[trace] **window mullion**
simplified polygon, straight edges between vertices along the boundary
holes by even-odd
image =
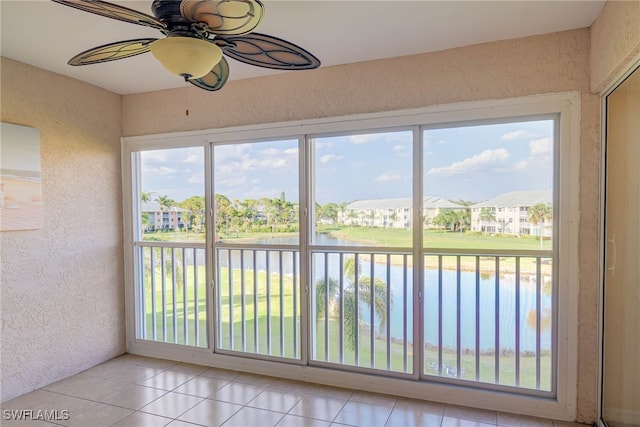
[[[412,321],[413,327],[413,377],[418,378],[422,375],[423,354],[424,348],[423,317],[424,299],[423,286],[424,278],[423,231],[423,132],[421,127],[414,127],[413,132],[413,246],[413,317]]]

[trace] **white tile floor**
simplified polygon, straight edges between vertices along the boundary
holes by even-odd
[[[68,378],[2,404],[2,426],[47,426],[59,425],[97,427],[104,426],[141,427],[168,426],[174,427],[215,426],[233,427],[270,426],[286,427],[295,426],[321,427],[336,426],[390,427],[395,426],[486,427],[495,426],[530,427],[578,426],[582,425],[410,399],[248,374],[126,354]],[[20,414],[32,420],[8,420],[12,414]],[[48,417],[50,422],[32,419]]]

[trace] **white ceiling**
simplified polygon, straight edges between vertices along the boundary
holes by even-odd
[[[590,0],[550,1],[355,1],[265,0],[265,19],[256,31],[288,40],[307,49],[322,61],[323,67],[441,50],[486,42],[586,27],[592,24],[606,1]],[[162,37],[161,33],[156,30],[111,19],[81,11],[46,0],[0,0],[1,30],[1,55],[41,68],[82,80],[120,94],[137,93],[185,86],[181,79],[168,73],[149,53],[113,62],[79,67],[67,66],[68,59],[80,52],[96,46],[118,41],[143,37]],[[229,59],[231,80],[256,77],[279,72],[248,65]],[[149,1],[112,1],[119,4],[151,14]]]

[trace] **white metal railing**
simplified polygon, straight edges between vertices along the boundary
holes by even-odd
[[[555,308],[553,281],[552,253],[548,251],[453,251],[437,250],[424,253],[425,276],[423,285],[424,305],[424,356],[423,373],[425,377],[474,381],[502,386],[511,386],[548,393],[555,392],[555,366],[556,356],[554,338]]]
[[[154,242],[142,242],[136,244],[138,264],[138,285],[136,291],[138,306],[138,325],[137,336],[141,339],[202,347],[208,347],[206,297],[206,266],[204,245]]]
[[[412,256],[411,252],[397,251],[390,252],[348,248],[324,248],[312,250],[311,267],[311,325],[311,340],[312,344],[311,357],[313,361],[410,374],[413,370],[413,287]]]
[[[309,363],[355,370],[369,370],[442,382],[472,382],[481,387],[519,389],[528,394],[548,395],[555,392],[556,345],[554,341],[555,305],[551,251],[485,251],[433,249],[422,250],[421,266],[415,266],[413,253],[404,249],[349,248],[316,246],[310,249],[309,287]],[[242,353],[258,357],[302,360],[301,297],[303,286],[298,246],[245,246],[238,244],[214,247],[216,351]],[[139,322],[138,337],[146,340],[207,347],[206,269],[204,244],[143,242],[136,244],[140,261],[138,294]]]
[[[299,253],[296,249],[283,247],[256,248],[236,246],[232,247],[217,247],[215,251],[216,263],[217,315],[217,345],[218,349],[285,358],[300,359],[300,295],[299,286],[300,280]]]

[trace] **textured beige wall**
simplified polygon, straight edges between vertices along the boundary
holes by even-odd
[[[579,325],[579,375],[578,420],[594,422],[596,414],[598,255],[599,169],[599,98],[589,92],[589,60],[590,38],[589,29],[573,31],[479,45],[433,53],[290,73],[229,83],[221,92],[210,93],[196,89],[188,89],[190,117],[185,117],[185,89],[123,96],[123,132],[128,136],[306,119],[402,109],[475,100],[496,99],[554,92],[577,91],[581,92],[581,142],[580,247],[575,249],[579,251],[580,268]]]
[[[81,82],[2,58],[1,67],[1,121],[38,128],[40,132],[43,208],[43,227],[36,231],[0,232],[1,334],[1,401],[6,400],[80,371],[124,352],[124,304],[121,183],[120,173],[121,97]]]
[[[591,88],[594,93],[600,93],[610,88],[621,74],[628,70],[634,62],[640,59],[640,1],[615,1],[609,0],[605,5],[599,16],[591,28]]]

